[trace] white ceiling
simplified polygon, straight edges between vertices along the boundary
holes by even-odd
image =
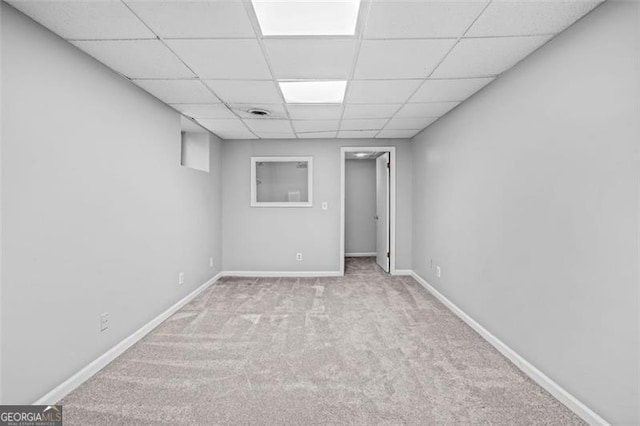
[[[355,36],[262,36],[251,0],[8,0],[12,5],[182,113],[224,139],[273,138],[410,138],[455,107],[597,6],[600,0],[362,0]],[[348,80],[344,104],[318,105],[285,104],[277,81],[287,79]],[[269,118],[256,118],[246,113],[253,106],[271,111]],[[183,120],[191,131],[198,128],[191,120]]]

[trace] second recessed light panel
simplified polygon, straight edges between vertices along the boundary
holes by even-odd
[[[261,31],[263,36],[318,36],[355,35],[360,5],[360,0],[251,0]],[[283,81],[279,83],[285,102],[292,104],[341,104],[344,100],[347,81],[310,81],[298,80],[296,81]]]
[[[284,81],[279,83],[283,95],[287,103],[311,103],[324,104],[343,103],[346,87],[346,81]]]

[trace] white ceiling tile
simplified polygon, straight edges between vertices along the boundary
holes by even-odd
[[[423,80],[351,80],[349,84],[346,101],[350,103],[404,103],[418,87]]]
[[[292,123],[294,128],[296,132],[308,132],[331,131],[337,131],[340,124],[340,120],[293,120]]]
[[[234,119],[237,117],[223,104],[220,103],[216,104],[171,104],[171,106],[185,115],[196,119],[207,118],[219,118],[217,119],[225,118]]]
[[[119,0],[84,1],[65,1],[38,0],[34,1],[9,1],[10,4],[60,36],[66,39],[96,40],[101,39],[154,39],[155,35]]]
[[[296,135],[292,132],[255,132],[260,138],[265,139],[295,139]]]
[[[340,119],[342,114],[343,105],[312,105],[288,104],[286,107],[289,113],[290,119],[302,119],[300,120],[309,119]]]
[[[134,80],[134,83],[166,103],[218,103],[219,101],[203,83],[198,80]]]
[[[256,139],[257,137],[244,125],[240,119],[199,119],[198,122],[203,126],[223,139]]]
[[[337,134],[336,130],[331,132],[305,132],[297,133],[296,136],[301,139],[325,138],[335,138]]]
[[[440,117],[428,117],[426,118],[394,118],[385,126],[385,130],[409,130],[422,129],[426,127],[435,121]]]
[[[390,118],[395,114],[402,105],[400,104],[346,104],[343,119],[350,119],[373,118]]]
[[[205,84],[209,86],[219,98],[228,103],[255,103],[278,104],[284,102],[274,81],[249,81],[227,80],[205,80]]]
[[[476,0],[474,1],[376,1],[372,2],[364,34],[365,38],[433,38],[460,37],[478,15],[488,0]]]
[[[159,40],[110,40],[106,41],[77,41],[71,42],[76,46],[114,70],[130,78],[184,79],[194,77],[190,70]]]
[[[377,130],[343,130],[338,133],[338,138],[373,138],[377,135],[379,131]]]
[[[246,131],[231,131],[233,132],[228,132],[216,133],[221,139],[226,140],[242,140],[259,139],[259,137],[250,132]]]
[[[487,78],[453,79],[443,80],[432,79],[426,80],[417,92],[409,101],[413,103],[451,101],[463,101],[495,79],[490,77]]]
[[[164,38],[183,38],[254,37],[255,33],[242,1],[212,1],[192,0],[170,1],[125,1],[136,13],[155,33]]]
[[[421,130],[381,130],[375,138],[410,138],[416,135]]]
[[[454,39],[433,39],[429,40],[363,40],[361,47],[354,78],[359,79],[400,79],[423,78],[427,77],[440,60],[453,45],[455,41]]]
[[[350,73],[356,49],[357,43],[355,39],[264,39],[266,53],[269,59],[275,78],[280,79],[347,79]]]
[[[178,40],[165,40],[176,54],[190,66],[199,77],[206,79],[263,79],[268,80],[272,78],[257,40],[253,39],[188,39]]]
[[[465,77],[476,77],[497,75],[507,70],[548,41],[552,36],[533,36],[529,37],[512,37],[492,38],[462,39],[433,74],[432,78]]]
[[[340,130],[378,130],[382,129],[385,125],[389,119],[383,118],[381,119],[364,119],[346,120],[342,120]]]
[[[256,116],[248,112],[251,109],[255,108],[265,110],[269,112],[269,115],[262,118],[266,119],[287,119],[287,114],[283,105],[281,104],[261,104],[252,103],[250,104],[231,104],[228,106],[242,118],[256,118]]]
[[[245,119],[244,122],[251,130],[257,133],[292,133],[292,129],[290,121],[286,120],[270,119]]]
[[[397,118],[416,118],[439,117],[445,114],[459,104],[459,102],[437,102],[435,103],[418,103],[406,104],[400,109],[396,115]]]
[[[523,35],[535,35],[559,33],[598,5],[601,1],[572,0],[538,1],[526,0],[494,0],[473,25],[465,36],[469,37],[506,36]]]
[[[199,132],[197,133],[207,132],[207,130],[200,126],[195,122],[186,117],[182,116],[181,117],[181,131],[184,132]]]
[[[239,132],[244,130],[248,131],[247,127],[244,124],[240,119],[199,119],[198,122],[205,127],[213,131],[232,132],[234,131]]]

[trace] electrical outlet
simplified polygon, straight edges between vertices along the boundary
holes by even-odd
[[[104,331],[108,329],[109,325],[109,316],[108,312],[107,312],[100,314],[100,331]]]
[[[209,260],[209,266],[212,267],[214,266],[214,260],[212,256]]]
[[[179,273],[179,275],[178,284],[180,285],[184,284],[184,272],[183,272]]]
[[[436,266],[436,275],[437,277],[441,277],[441,270],[440,266]]]
[[[327,210],[328,208],[328,202],[322,202],[322,210]]]
[[[302,253],[297,253],[296,256],[296,260],[298,261],[302,261]]]

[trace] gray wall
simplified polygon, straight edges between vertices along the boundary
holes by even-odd
[[[640,120],[639,12],[637,3],[609,1],[414,139],[414,215],[413,266],[415,271],[501,340],[607,420],[615,424],[640,424],[639,408],[638,199]],[[442,278],[435,277],[435,264],[442,266]]]
[[[223,223],[223,269],[230,271],[314,271],[335,272],[339,270],[340,212],[340,146],[368,146],[395,145],[397,149],[398,175],[397,214],[398,218],[397,239],[397,269],[411,269],[411,143],[407,140],[372,140],[368,139],[346,140],[325,139],[327,140],[236,140],[223,142]],[[313,208],[274,208],[250,207],[250,157],[267,155],[313,156]],[[299,262],[294,259],[297,252],[303,252],[303,261]],[[328,202],[329,210],[323,211],[320,204],[324,201]]]
[[[3,119],[2,104],[1,100],[3,96],[2,84],[3,80],[0,75],[0,404],[2,404],[3,398],[2,386],[3,378],[2,363],[3,365],[2,352],[3,339],[2,330],[2,302],[3,298],[2,291],[2,278],[3,274],[2,261],[2,220],[2,199],[1,195],[2,191],[3,181],[1,169],[2,162],[3,140]],[[2,27],[0,29],[0,74],[2,71],[3,55],[2,53],[3,35]],[[4,10],[4,3],[0,0],[0,25],[2,22],[2,18]]]
[[[212,136],[210,174],[180,166],[180,120],[176,113],[88,56],[4,4],[2,27],[2,265],[2,403],[31,403],[216,274],[221,268],[221,186],[221,142]],[[110,312],[110,329],[99,332],[99,314]],[[178,273],[184,271],[186,284],[178,287]],[[209,257],[215,258],[215,268],[209,268]]]
[[[345,168],[345,253],[376,253],[376,222],[374,218],[376,211],[376,160],[366,159],[368,160],[347,160]]]

